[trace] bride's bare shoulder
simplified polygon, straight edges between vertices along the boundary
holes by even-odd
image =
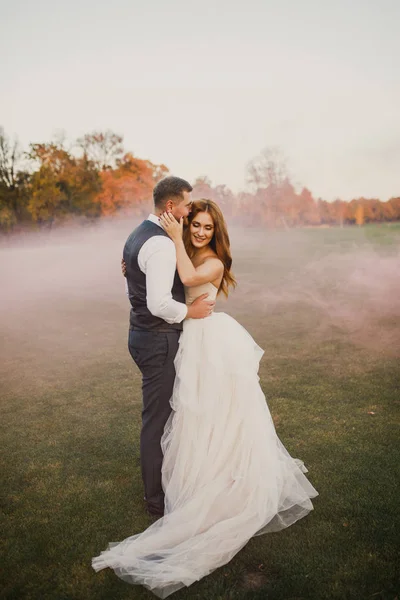
[[[201,259],[196,266],[197,267],[211,261],[215,262],[215,265],[218,261],[223,268],[223,263],[219,258],[216,253],[212,251],[208,254],[202,257]]]

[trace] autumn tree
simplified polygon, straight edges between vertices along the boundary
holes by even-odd
[[[321,224],[324,225],[329,225],[329,226],[337,224],[337,220],[336,212],[335,208],[332,203],[320,198],[317,201],[317,206]]]
[[[364,224],[364,208],[363,203],[359,202],[356,204],[355,213],[355,221],[358,226],[360,226]]]
[[[286,228],[297,226],[300,222],[299,211],[300,213],[299,199],[293,186],[288,177],[285,177],[281,184],[275,188],[275,210],[274,221],[276,225],[283,226]]]
[[[283,225],[287,226],[287,221],[285,215],[290,195],[292,202],[293,196],[285,159],[279,149],[275,147],[267,147],[254,159],[247,165],[247,178],[248,182],[254,191],[255,207],[261,221],[268,226],[279,226]]]
[[[388,200],[386,204],[385,209],[386,220],[391,221],[396,221],[400,220],[400,197],[396,197],[398,198],[392,198]]]
[[[123,155],[123,137],[109,130],[103,132],[95,131],[85,135],[77,140],[77,144],[82,150],[85,157],[95,165],[97,169],[102,171],[114,168],[119,157]]]
[[[366,223],[375,222],[380,222],[385,220],[384,204],[377,199],[363,199],[364,211],[364,219]]]
[[[156,183],[168,173],[168,169],[163,165],[158,165],[154,164],[150,161],[136,158],[130,153],[126,153],[124,156],[116,161],[116,168],[102,171],[100,175],[102,183],[102,190],[95,196],[95,201],[99,204],[102,215],[110,215],[122,209],[127,209],[132,210],[138,214],[143,215],[151,209],[152,203],[152,191]]]
[[[203,199],[213,199],[214,193],[211,180],[206,176],[202,175],[202,176],[197,177],[193,185],[192,196],[193,200]]]
[[[34,221],[41,223],[52,224],[56,218],[62,218],[69,214],[83,215],[93,217],[99,215],[99,207],[94,203],[94,199],[101,187],[101,181],[95,166],[86,155],[80,158],[75,157],[61,145],[53,142],[48,144],[31,144],[28,156],[37,167],[31,176],[30,185],[31,192],[28,207]]]
[[[123,137],[110,131],[88,133],[76,141],[74,150],[66,147],[65,136],[59,136],[50,143],[31,144],[28,154],[22,151],[17,141],[11,142],[0,127],[0,230],[9,231],[18,223],[29,220],[48,225],[69,215],[82,215],[90,218],[112,214],[125,209],[144,216],[151,208],[152,191],[156,183],[168,174],[167,166],[135,157],[132,153],[123,151]],[[385,203],[376,199],[356,198],[347,203],[339,198],[330,203],[319,198],[316,202],[310,190],[304,187],[299,193],[291,182],[282,153],[277,148],[266,148],[246,167],[250,189],[235,195],[225,184],[214,185],[207,176],[198,177],[194,184],[193,198],[209,198],[217,202],[227,218],[240,218],[241,224],[275,227],[292,227],[321,224],[327,226],[396,221],[400,221],[400,197],[394,197]]]
[[[299,224],[302,224],[314,226],[320,224],[320,216],[317,204],[312,195],[311,191],[304,187],[298,196],[298,214]]]
[[[192,197],[194,200],[199,199],[209,199],[215,201],[221,209],[225,218],[228,218],[236,215],[238,211],[239,205],[238,199],[233,193],[230,188],[223,184],[213,186],[211,180],[206,176],[200,176],[194,181],[193,188]]]
[[[249,183],[257,189],[264,189],[270,186],[279,187],[288,176],[286,161],[278,147],[265,147],[258,156],[248,163],[247,170],[247,178]]]
[[[18,221],[23,219],[26,215],[26,209],[28,197],[26,187],[28,178],[28,174],[23,168],[23,154],[19,144],[16,138],[12,144],[6,135],[3,128],[0,126],[0,228],[7,231],[11,229]]]

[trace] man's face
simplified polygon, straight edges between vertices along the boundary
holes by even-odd
[[[183,194],[183,200],[178,203],[171,203],[171,208],[169,211],[174,215],[175,219],[179,221],[181,217],[187,218],[189,214],[191,209],[192,201],[190,192],[184,191]]]

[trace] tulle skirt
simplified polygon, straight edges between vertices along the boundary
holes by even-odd
[[[110,543],[109,548],[91,561],[96,572],[110,566],[121,579],[133,584],[142,584],[160,598],[165,598],[182,587],[190,585],[226,563],[254,536],[287,528],[314,508],[309,498],[319,495],[304,474],[307,470],[301,461],[291,457],[277,436],[265,398],[259,384],[258,367],[263,351],[241,325],[225,313],[215,313],[206,319],[185,321],[175,362],[176,377],[171,405],[173,410],[165,428],[162,443],[164,455],[162,475],[165,494],[165,515],[143,532],[118,543]]]

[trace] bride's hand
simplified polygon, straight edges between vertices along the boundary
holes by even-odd
[[[183,218],[182,216],[179,222],[178,222],[171,213],[165,212],[159,217],[160,223],[163,228],[174,242],[176,242],[182,239],[183,231]]]

